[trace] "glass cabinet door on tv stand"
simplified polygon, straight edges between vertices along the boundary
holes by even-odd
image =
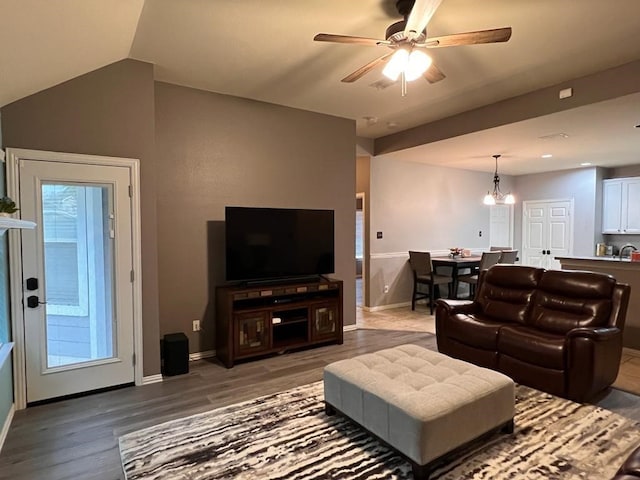
[[[269,315],[265,312],[257,312],[253,313],[245,313],[235,315],[236,339],[235,343],[236,351],[236,356],[241,356],[268,349],[269,347],[269,324],[270,320]]]
[[[335,337],[338,327],[338,307],[334,304],[325,304],[323,305],[315,305],[311,307],[311,325],[312,337],[314,340],[318,339]]]

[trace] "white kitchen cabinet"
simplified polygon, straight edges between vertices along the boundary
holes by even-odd
[[[640,177],[631,177],[606,180],[603,181],[603,204],[602,227],[603,233],[608,234],[640,234]]]

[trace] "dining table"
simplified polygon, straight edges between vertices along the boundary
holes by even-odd
[[[451,268],[451,273],[453,288],[449,289],[448,296],[451,300],[457,298],[458,286],[458,275],[461,270],[469,269],[473,270],[479,268],[481,256],[477,255],[466,256],[458,255],[454,256],[449,255],[445,256],[431,256],[432,266],[436,273],[439,267],[447,267]]]

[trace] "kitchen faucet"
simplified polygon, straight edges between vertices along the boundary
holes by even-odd
[[[634,245],[630,244],[626,244],[620,249],[619,256],[620,260],[622,260],[623,253],[627,248],[631,248],[633,251],[637,251],[638,249]]]

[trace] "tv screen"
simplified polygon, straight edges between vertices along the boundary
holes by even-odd
[[[309,276],[334,273],[334,210],[326,210],[238,207],[225,207],[226,245],[226,277],[228,281],[240,281],[272,279]]]

